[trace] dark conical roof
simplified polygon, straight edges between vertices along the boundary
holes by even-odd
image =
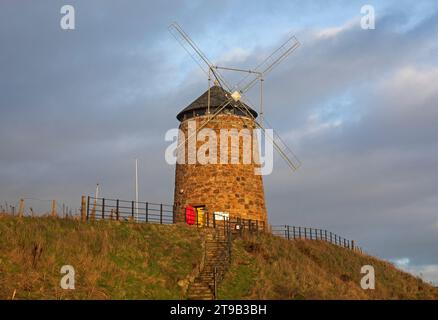
[[[218,85],[215,85],[210,88],[210,108],[213,110],[210,112],[214,112],[215,108],[222,106],[226,101],[230,98],[231,94]],[[196,110],[203,110],[205,111],[208,107],[208,90],[205,92],[180,112],[178,113],[177,118],[180,122],[184,119],[184,115],[192,113]],[[252,116],[257,117],[257,112],[242,102],[235,102],[233,101],[230,105],[228,109],[234,109],[236,104],[244,105],[251,112]]]

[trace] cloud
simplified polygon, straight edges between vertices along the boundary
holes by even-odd
[[[438,287],[438,265],[411,265],[409,258],[401,258],[392,260],[397,267],[416,276],[433,285]]]

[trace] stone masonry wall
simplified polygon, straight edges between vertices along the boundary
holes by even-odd
[[[230,216],[256,220],[267,221],[267,215],[264,196],[262,176],[254,174],[255,163],[248,164],[243,164],[243,139],[239,139],[239,164],[231,164],[231,138],[228,147],[228,164],[220,164],[220,129],[235,129],[240,130],[244,128],[248,129],[252,137],[252,130],[256,126],[250,118],[236,115],[219,114],[204,127],[215,130],[217,137],[217,164],[187,164],[187,154],[188,150],[187,141],[185,150],[186,164],[176,164],[174,203],[178,221],[184,221],[184,207],[189,204],[193,206],[205,205],[208,212],[229,212]],[[188,137],[187,129],[189,121],[195,121],[198,128],[206,121],[206,115],[183,121],[180,125],[180,129],[185,133],[185,137]],[[196,150],[206,142],[198,141]]]

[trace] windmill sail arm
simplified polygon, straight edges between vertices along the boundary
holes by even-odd
[[[205,71],[205,67],[209,67],[206,69],[208,70],[212,64],[202,51],[198,47],[190,37],[181,27],[178,23],[174,22],[168,27],[169,31],[182,46],[188,52],[190,56],[194,57],[199,65],[198,61],[202,61],[205,65],[200,67]],[[195,58],[197,55],[198,59]]]
[[[199,126],[194,133],[186,138],[185,140],[178,144],[177,149],[178,150],[183,146],[184,146],[187,141],[193,137],[203,128],[212,120],[226,108],[232,101],[232,100],[230,97],[229,99],[223,102],[223,104],[218,107],[217,108],[214,114]]]
[[[241,93],[244,93],[250,90],[260,79],[264,77],[268,74],[294,51],[300,46],[300,42],[298,40],[295,35],[292,36],[272,53],[262,62],[253,70],[256,71],[252,74],[249,74],[241,80],[238,84]]]
[[[279,155],[283,158],[287,165],[294,171],[296,171],[301,165],[301,163],[297,156],[296,156],[284,142],[276,131],[272,129],[273,134],[272,138],[269,134],[266,134],[265,129],[261,124],[256,121],[255,121],[258,127],[265,133],[265,137],[266,137],[272,142],[274,147],[277,151]]]
[[[272,142],[273,146],[280,156],[281,156],[292,171],[296,171],[301,165],[301,162],[295,154],[291,150],[277,132],[273,128],[272,130],[273,134],[272,138],[269,134],[266,134],[266,130],[256,119],[249,111],[243,102],[239,108],[247,111],[247,112],[252,118],[257,127],[261,129],[266,137]],[[265,118],[265,122],[267,122]]]
[[[194,61],[202,70],[209,77],[209,70],[212,73],[221,86],[225,86],[230,91],[230,87],[224,78],[213,65],[207,57],[196,44],[191,38],[182,28],[178,23],[174,22],[168,27],[169,31]]]

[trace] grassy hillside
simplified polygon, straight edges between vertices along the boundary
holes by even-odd
[[[186,299],[185,295],[178,284],[198,267],[202,254],[202,238],[197,229],[184,226],[137,225],[129,223],[101,222],[84,224],[74,220],[43,218],[13,218],[0,215],[0,299],[10,299],[15,294],[15,299]],[[232,267],[219,288],[219,297],[225,299],[324,299],[347,298],[357,299],[376,298],[389,299],[404,298],[438,298],[437,290],[417,279],[394,268],[391,264],[324,243],[305,241],[289,241],[265,235],[256,237],[249,236],[234,240]],[[364,291],[359,287],[360,267],[366,264],[374,265],[376,272],[376,291]],[[76,272],[76,290],[64,290],[59,287],[61,265],[73,265]]]
[[[234,240],[232,266],[220,287],[219,293],[222,299],[438,299],[438,289],[426,284],[421,280],[399,270],[389,263],[323,242],[306,240],[296,241],[289,241],[271,236],[248,236],[243,239]],[[375,290],[363,290],[360,286],[360,279],[364,276],[360,272],[362,265],[372,265],[375,270]]]
[[[184,298],[177,282],[187,276],[196,266],[202,256],[201,240],[197,231],[181,226],[140,225],[128,223],[104,222],[85,224],[72,220],[45,218],[19,218],[0,217],[0,299],[10,299],[16,289],[15,299],[175,299]],[[63,290],[60,286],[60,270],[63,265],[71,265],[75,268],[76,276],[75,290]],[[35,248],[42,248],[40,256]]]

